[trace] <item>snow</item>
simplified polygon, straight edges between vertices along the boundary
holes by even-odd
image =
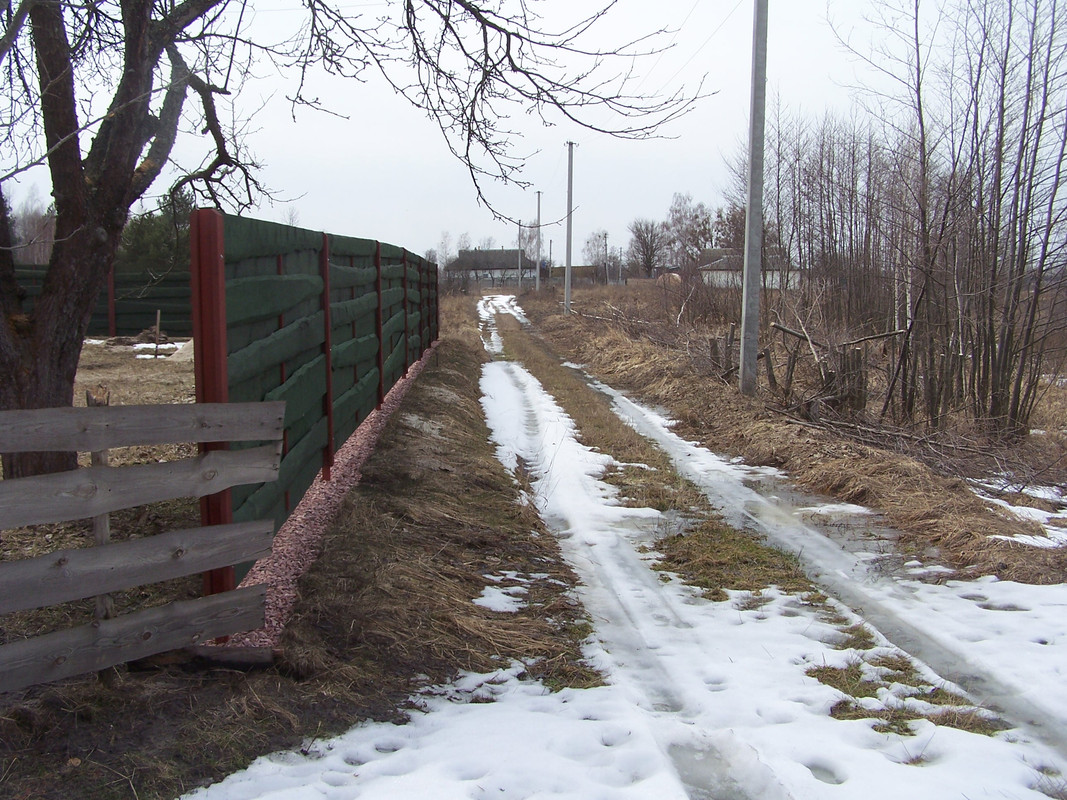
[[[895,576],[872,573],[867,559],[825,536],[810,519],[868,515],[867,509],[820,505],[814,497],[792,507],[755,489],[786,477],[725,460],[674,435],[669,420],[605,387],[622,418],[665,448],[675,463],[731,520],[794,550],[827,589],[849,605],[832,604],[848,621],[875,621],[878,652],[920,651],[927,681],[943,683],[931,669],[942,660],[963,687],[991,689],[974,700],[995,700],[1027,725],[989,737],[919,721],[910,737],[875,732],[870,721],[832,720],[828,711],[843,696],[805,673],[814,666],[846,666],[859,660],[858,652],[834,648],[842,634],[802,598],[768,587],[758,599],[734,592],[728,602],[710,602],[675,578],[655,571],[649,545],[674,523],[656,510],[623,508],[614,489],[600,479],[614,460],[577,442],[575,425],[526,369],[497,359],[482,368],[483,407],[501,463],[513,471],[521,461],[530,479],[534,502],[581,580],[578,593],[595,626],[585,655],[607,677],[605,687],[552,693],[513,664],[492,674],[470,675],[416,695],[417,710],[408,725],[363,724],[332,740],[306,743],[302,752],[270,755],[214,786],[187,795],[202,800],[247,800],[271,798],[621,798],[752,800],[947,798],[1040,798],[1041,771],[1062,771],[1067,750],[1057,735],[1067,721],[1067,682],[1063,675],[1067,590],[991,580],[928,585],[909,576],[928,567],[911,561]],[[491,574],[479,600],[504,613],[529,584],[547,575]],[[497,355],[493,313],[521,313],[511,297],[482,301],[483,339]],[[867,703],[921,704],[896,684]]]
[[[520,599],[521,595],[528,593],[527,588],[519,586],[504,588],[493,586],[487,586],[479,597],[472,600],[474,604],[496,612],[507,613],[514,613],[524,607],[525,603]]]
[[[989,491],[1000,493],[1010,491],[1014,488],[1009,481],[1003,479],[998,481],[972,481],[972,490],[986,502],[1001,509],[1009,515],[1037,525],[1043,530],[1043,535],[1022,533],[1010,537],[1000,536],[993,537],[1039,548],[1050,549],[1067,546],[1067,529],[1062,524],[1067,517],[1064,510],[1067,506],[1063,488],[1055,486],[1027,486],[1020,488],[1023,494],[1053,503],[1060,511],[1048,512],[1037,508],[1012,504],[989,493]]]

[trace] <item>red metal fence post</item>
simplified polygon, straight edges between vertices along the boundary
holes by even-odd
[[[410,340],[409,326],[410,314],[409,302],[408,257],[406,249],[402,249],[402,266],[403,270],[402,277],[403,301],[404,325],[404,362],[405,366],[404,371],[406,375],[411,363]]]
[[[192,213],[190,230],[191,284],[194,346],[194,365],[197,403],[228,402],[227,353],[223,217],[217,210],[197,209]],[[219,493],[201,498],[201,523],[206,526],[233,522],[232,504],[229,489]],[[208,595],[231,590],[236,585],[233,566],[204,573],[203,592]],[[201,452],[228,448],[228,442],[200,444]]]
[[[431,325],[429,317],[430,304],[429,299],[429,271],[431,263],[424,259],[420,264],[420,346],[422,353],[429,347],[430,341]]]
[[[375,256],[377,304],[375,317],[376,335],[379,341],[377,364],[379,372],[378,395],[378,406],[383,403],[385,395],[385,380],[384,369],[385,361],[383,329],[384,320],[383,319],[384,311],[382,307],[382,298],[383,294],[382,279],[381,242],[376,242]]]
[[[323,348],[326,388],[323,400],[323,411],[327,421],[327,441],[323,453],[323,480],[331,481],[331,469],[334,462],[334,413],[332,369],[332,330],[331,315],[330,264],[329,235],[322,233],[322,248],[320,252],[320,269],[323,285],[321,300],[324,322],[324,335]]]
[[[431,343],[438,340],[440,336],[440,266],[435,271],[433,283],[434,283],[434,328],[431,332]]]

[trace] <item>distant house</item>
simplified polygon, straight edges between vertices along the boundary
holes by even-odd
[[[594,265],[572,265],[571,270],[572,281],[582,280],[586,280],[590,282],[595,282],[597,275],[597,267]],[[553,266],[549,271],[550,276],[553,280],[557,280],[561,281],[565,279],[566,266]]]
[[[534,280],[535,262],[519,249],[502,249],[488,249],[460,250],[456,259],[447,265],[446,271],[454,274],[456,279],[462,280],[464,272],[468,280],[478,283],[486,282],[493,286],[518,282],[520,268],[522,280]]]
[[[744,256],[742,250],[735,248],[712,248],[701,254],[698,270],[705,285],[721,288],[730,288],[741,289],[744,263]],[[766,248],[764,252],[764,261],[761,280],[761,286],[770,289],[795,289],[799,287],[801,274],[797,268],[788,268],[788,255],[780,248]]]

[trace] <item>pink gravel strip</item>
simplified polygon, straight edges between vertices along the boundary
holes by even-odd
[[[359,482],[361,467],[372,452],[386,423],[424,367],[429,356],[437,346],[436,341],[395,385],[386,396],[382,405],[371,413],[335,454],[330,481],[323,481],[321,471],[274,538],[271,554],[256,563],[241,583],[241,587],[262,584],[267,584],[265,626],[260,629],[231,636],[227,645],[250,647],[277,647],[284,627],[291,615],[296,597],[297,581],[320,554],[321,542],[326,530],[338,513],[347,494]]]

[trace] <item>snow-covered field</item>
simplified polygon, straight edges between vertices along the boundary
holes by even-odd
[[[595,624],[586,653],[608,679],[602,688],[553,692],[520,677],[521,663],[484,675],[468,675],[418,696],[419,712],[408,725],[367,724],[329,741],[309,742],[302,752],[269,755],[217,785],[189,795],[203,800],[250,798],[617,798],[751,800],[819,798],[1044,798],[1034,787],[1061,785],[1055,774],[1067,769],[1067,690],[1063,673],[1067,596],[1064,587],[1033,587],[990,580],[929,585],[914,579],[928,568],[915,562],[894,577],[869,568],[876,555],[829,538],[814,526],[820,507],[782,502],[767,486],[785,477],[723,460],[673,434],[668,420],[604,387],[622,418],[666,449],[680,472],[700,486],[727,518],[799,553],[806,568],[839,600],[842,615],[858,621],[847,607],[859,609],[885,654],[898,653],[891,641],[924,661],[927,681],[940,682],[933,669],[949,675],[979,703],[992,702],[1020,727],[988,737],[922,721],[912,723],[913,736],[876,732],[869,721],[834,720],[827,712],[843,695],[806,674],[812,666],[846,666],[859,660],[857,652],[833,648],[841,633],[798,597],[768,589],[759,603],[705,601],[695,590],[652,570],[647,546],[668,522],[655,510],[624,508],[600,477],[613,460],[578,443],[574,424],[529,373],[517,364],[495,359],[482,370],[483,405],[501,463],[513,470],[521,459],[530,477],[534,501],[582,581],[579,593]],[[486,575],[486,591],[471,600],[505,615],[522,604],[523,585],[544,575]],[[491,352],[501,353],[493,322],[495,312],[523,316],[512,298],[489,298],[482,305],[484,339]],[[882,688],[872,703],[913,702]],[[825,506],[820,512],[835,518],[863,510]]]

